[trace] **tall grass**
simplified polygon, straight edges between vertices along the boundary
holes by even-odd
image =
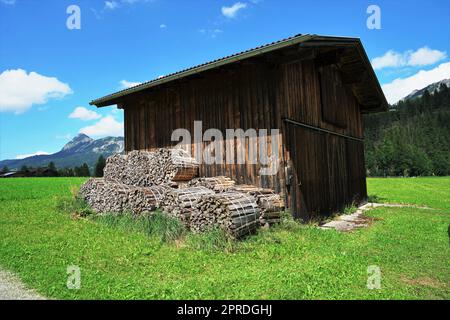
[[[86,217],[91,215],[94,213],[87,203],[82,199],[74,195],[68,199],[68,197],[58,198],[56,202],[56,207],[57,211],[64,213],[69,214],[73,217]]]
[[[169,216],[159,211],[157,211],[152,213],[144,214],[140,216],[134,216],[129,213],[124,213],[119,215],[115,214],[110,214],[96,215],[91,217],[91,220],[106,225],[106,226],[128,232],[135,232],[142,233],[149,237],[158,238],[161,242],[168,243],[178,240],[184,236],[186,230],[182,223],[177,219]]]
[[[190,233],[187,238],[187,243],[191,248],[208,252],[222,251],[223,252],[232,252],[236,250],[238,242],[227,234],[225,231],[219,228],[214,228],[214,229],[204,232],[200,234],[196,234]]]
[[[79,197],[77,191],[71,189],[71,197],[58,198],[56,204],[57,211],[68,214],[76,218],[88,218],[94,222],[103,224],[109,227],[128,232],[135,232],[142,233],[149,237],[157,237],[161,242],[168,243],[180,239],[186,232],[185,228],[181,222],[177,219],[169,216],[159,211],[143,214],[139,216],[133,215],[132,213],[126,212],[120,214],[112,213],[96,214],[84,200]]]

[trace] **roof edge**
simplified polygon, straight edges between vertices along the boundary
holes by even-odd
[[[119,91],[94,100],[88,104],[100,107],[105,107],[119,103],[120,99],[132,94],[186,77],[223,66],[228,64],[264,54],[268,52],[298,44],[301,44],[312,40],[317,41],[344,43],[352,43],[356,44],[357,48],[366,67],[369,71],[370,77],[374,83],[377,92],[380,97],[380,105],[376,108],[371,108],[371,112],[387,111],[389,105],[376,75],[370,63],[369,59],[360,39],[352,37],[325,36],[313,34],[307,34],[296,36],[251,49],[232,55],[202,64],[177,72],[168,75],[164,77],[145,82],[136,86]]]
[[[195,74],[222,66],[230,63],[239,61],[281,48],[293,45],[307,41],[317,37],[317,35],[306,34],[297,36],[252,49],[224,58],[219,59],[171,74],[163,78],[152,80],[130,88],[123,90],[117,92],[92,101],[88,104],[100,107],[107,106],[115,104],[111,101],[128,95],[134,93],[169,82]],[[348,40],[353,38],[344,38]]]

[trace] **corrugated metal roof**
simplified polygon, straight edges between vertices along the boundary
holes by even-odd
[[[98,107],[109,106],[117,103],[117,99],[121,98],[140,91],[179,79],[204,71],[212,69],[245,59],[283,48],[302,43],[309,42],[316,45],[318,41],[322,41],[332,43],[350,43],[360,42],[359,38],[327,36],[321,36],[312,34],[298,35],[263,45],[234,54],[189,68],[173,73],[167,75],[114,93],[92,101],[91,100],[90,105],[95,105]],[[372,72],[379,90],[385,99],[375,75],[372,69]]]

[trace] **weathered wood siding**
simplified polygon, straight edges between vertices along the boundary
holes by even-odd
[[[284,123],[286,158],[293,168],[291,181],[288,194],[289,200],[295,216],[299,218],[308,219],[329,214],[352,202],[366,198],[366,189],[363,146],[361,142],[291,124]],[[332,66],[323,66],[319,67],[312,61],[282,65],[280,73],[280,84],[278,90],[278,104],[284,118],[341,134],[362,139],[363,133],[362,119],[358,104],[354,96],[342,83],[339,72]]]
[[[363,150],[361,142],[323,133],[286,123],[284,118],[358,138],[364,137],[359,107],[353,95],[342,83],[339,72],[332,66],[318,66],[314,59],[299,62],[282,64],[270,64],[260,61],[242,64],[222,70],[207,71],[201,76],[165,85],[142,94],[137,94],[124,103],[125,117],[125,143],[127,151],[138,149],[147,150],[176,145],[171,140],[172,131],[181,127],[194,133],[194,121],[203,121],[203,131],[212,128],[219,129],[225,138],[227,129],[280,129],[282,146],[279,153],[281,164],[277,176],[261,176],[259,172],[260,166],[246,163],[242,165],[201,165],[200,174],[205,176],[228,175],[240,183],[249,183],[271,188],[286,194],[294,214],[298,217],[306,219],[316,214],[326,214],[347,204],[355,197],[366,197]],[[291,165],[292,181],[286,181],[287,164]],[[195,155],[195,146],[191,144],[191,150]],[[226,154],[226,142],[222,154]],[[244,147],[248,150],[248,141]],[[203,142],[204,147],[209,143]],[[271,142],[268,136],[269,147]]]

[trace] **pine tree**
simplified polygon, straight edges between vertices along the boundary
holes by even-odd
[[[384,176],[388,175],[405,176],[430,175],[450,175],[450,90],[445,84],[441,84],[439,90],[432,93],[426,92],[422,97],[411,100],[402,101],[391,107],[394,111],[377,114],[365,115],[365,149],[367,174],[373,176]]]
[[[100,157],[99,157],[95,167],[95,171],[94,173],[96,177],[103,177],[104,172],[104,168],[106,165],[106,161],[102,154]]]
[[[89,177],[90,175],[90,170],[87,164],[86,163],[82,163],[84,164],[81,167],[81,176],[84,177]]]
[[[50,162],[48,165],[48,168],[55,171],[57,170],[55,165],[54,162]]]

